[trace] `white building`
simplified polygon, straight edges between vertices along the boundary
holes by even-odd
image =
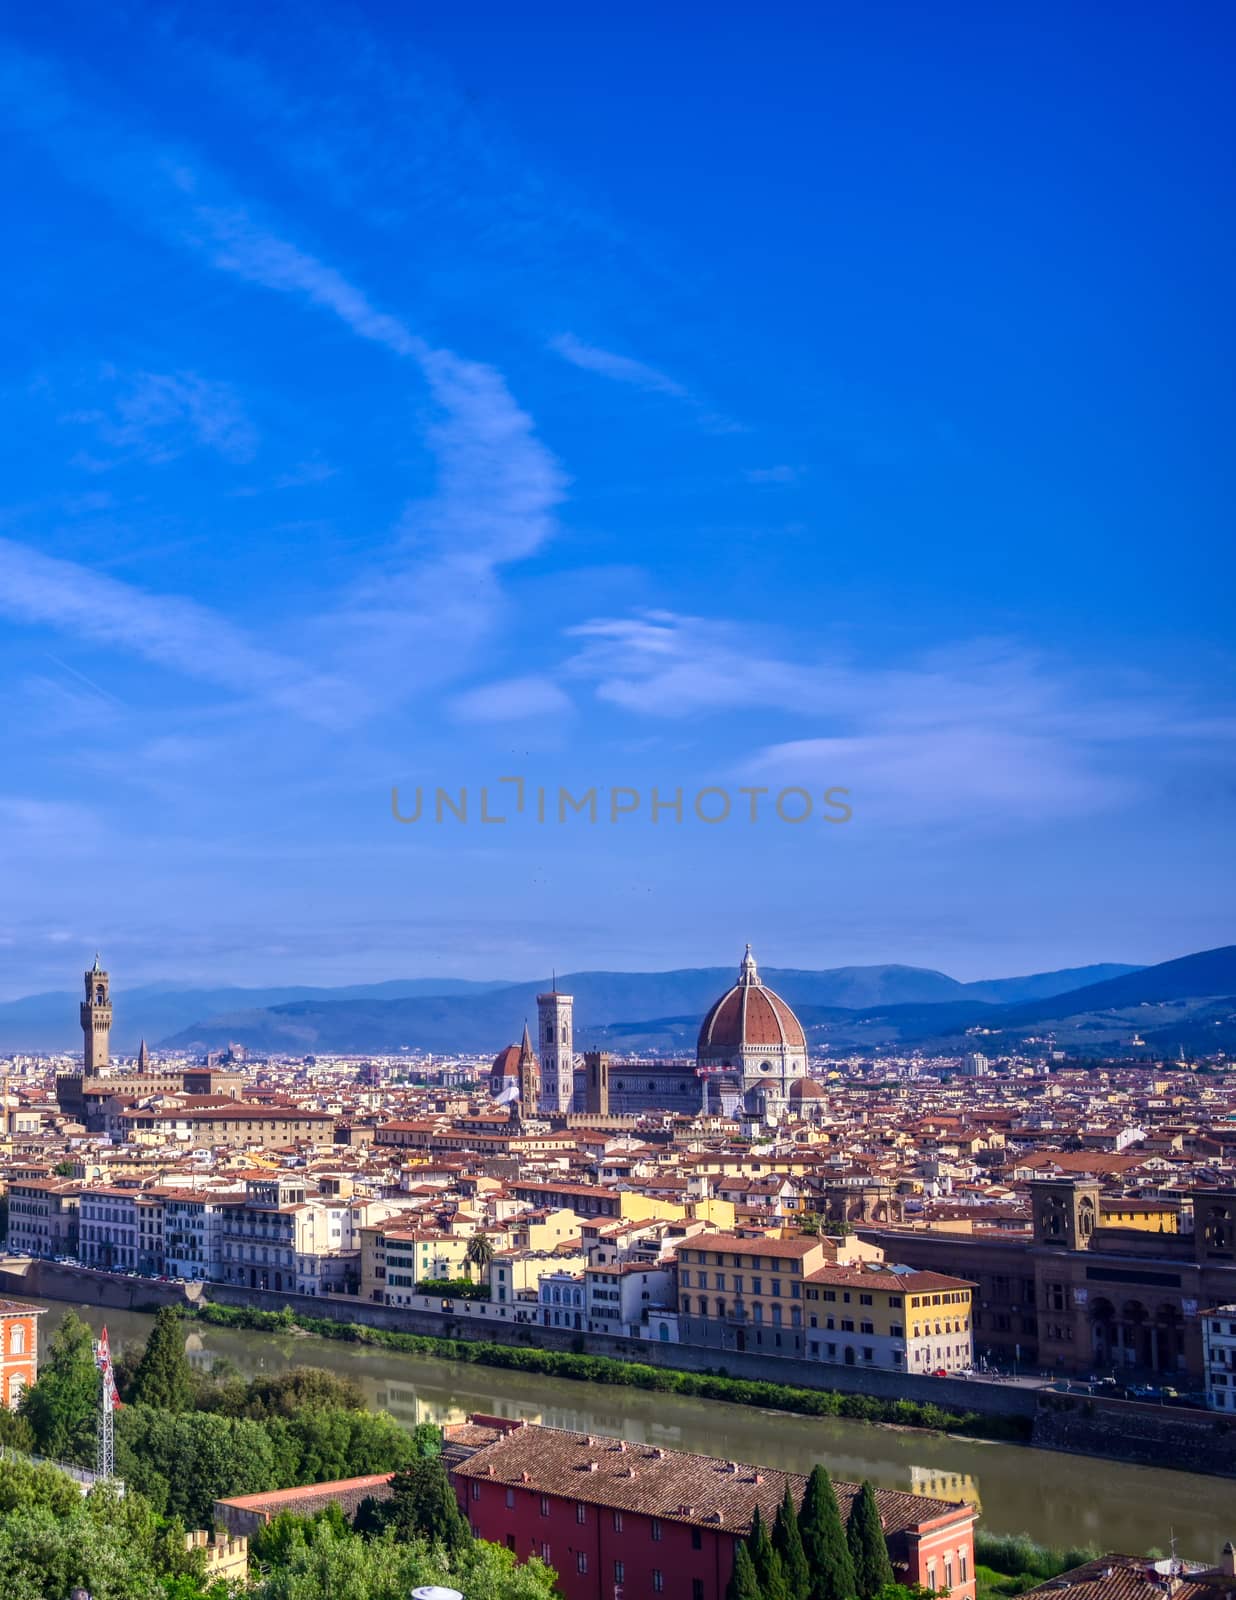
[[[583,1274],[561,1271],[543,1274],[538,1282],[538,1302],[542,1326],[582,1330],[584,1325],[585,1307],[585,1286]]]
[[[208,1193],[186,1190],[165,1195],[163,1211],[164,1272],[170,1277],[192,1280],[209,1280],[222,1278],[223,1257],[222,1244],[226,1223],[240,1203],[238,1199],[214,1196]]]
[[[79,1258],[84,1265],[101,1270],[128,1272],[139,1269],[138,1200],[143,1198],[140,1191],[108,1187],[83,1190],[81,1194]]]
[[[347,1201],[306,1201],[304,1179],[277,1178],[247,1183],[244,1203],[228,1211],[222,1233],[222,1281],[252,1288],[315,1295],[353,1292],[361,1278],[359,1237],[354,1238],[353,1212]]]
[[[1236,1303],[1214,1307],[1201,1313],[1203,1336],[1203,1371],[1208,1405],[1215,1410],[1236,1412]]]

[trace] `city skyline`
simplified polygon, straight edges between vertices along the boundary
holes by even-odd
[[[8,173],[6,497],[0,532],[0,670],[9,710],[4,822],[6,997],[58,987],[97,946],[129,980],[338,984],[408,976],[527,977],[558,968],[644,971],[729,963],[747,938],[771,968],[906,962],[970,980],[1106,962],[1152,963],[1229,943],[1232,690],[1225,589],[1232,239],[1225,66],[1231,18],[1203,11],[1193,31],[1137,9],[1115,35],[1097,12],[1071,19],[1066,42],[1031,8],[966,8],[943,29],[906,6],[819,21],[792,4],[762,19],[759,52],[723,20],[688,5],[645,36],[533,6],[517,33],[486,4],[462,21],[330,8],[170,10],[21,17],[0,47]],[[685,791],[685,821],[398,825],[390,811],[394,785],[477,789],[512,773],[548,788]],[[689,796],[748,785],[849,791],[846,826],[693,819]]]

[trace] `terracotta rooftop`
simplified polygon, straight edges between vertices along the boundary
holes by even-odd
[[[483,1445],[453,1468],[455,1477],[527,1486],[544,1493],[676,1522],[746,1533],[756,1508],[770,1524],[788,1484],[795,1501],[800,1503],[807,1483],[805,1476],[707,1456],[525,1423],[515,1425],[494,1442]],[[886,1535],[942,1520],[974,1517],[973,1507],[964,1504],[879,1488],[875,1493]],[[838,1481],[834,1485],[843,1521],[860,1486]],[[448,1441],[456,1443],[455,1429],[447,1428]]]

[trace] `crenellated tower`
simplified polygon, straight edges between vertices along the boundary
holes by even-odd
[[[107,1068],[110,1058],[110,1031],[112,1020],[109,974],[101,968],[97,952],[93,967],[84,973],[85,998],[80,1007],[80,1018],[84,1037],[83,1070],[85,1076],[92,1076]]]

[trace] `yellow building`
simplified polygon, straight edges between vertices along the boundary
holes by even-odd
[[[1105,1198],[1100,1201],[1099,1226],[1103,1228],[1129,1228],[1141,1231],[1175,1234],[1179,1232],[1179,1210],[1173,1205],[1147,1200],[1111,1199]]]
[[[361,1228],[361,1268],[360,1299],[380,1303],[391,1303],[387,1296],[392,1289],[404,1298],[416,1294],[415,1284],[428,1279],[450,1281],[466,1277],[467,1238],[389,1222]]]
[[[914,1372],[921,1375],[940,1371],[955,1372],[973,1365],[971,1305],[973,1286],[960,1278],[877,1263],[828,1267],[812,1272],[805,1286],[807,1321],[806,1356],[828,1363]]]
[[[678,1250],[678,1300],[679,1324],[683,1341],[721,1349],[762,1350],[788,1355],[804,1355],[807,1326],[806,1288],[809,1277],[823,1269],[880,1260],[881,1249],[852,1235],[844,1238],[749,1236],[718,1232],[691,1235]]]

